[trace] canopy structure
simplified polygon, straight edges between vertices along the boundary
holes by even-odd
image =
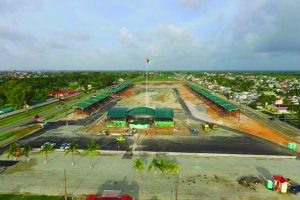
[[[145,118],[150,118],[155,116],[155,109],[154,109],[147,107],[135,107],[137,108],[133,108],[129,110],[128,111],[127,115],[132,117]]]
[[[119,93],[120,92],[131,85],[132,83],[130,81],[126,81],[128,82],[125,82],[114,87],[113,87],[111,91],[114,93]]]
[[[156,108],[155,111],[155,118],[173,118],[174,116],[174,112],[172,108]]]
[[[91,97],[88,99],[76,105],[75,106],[76,109],[87,109],[89,107],[94,105],[95,104],[96,104],[110,96],[108,92],[104,92],[99,95],[98,95]]]
[[[221,98],[216,96],[208,91],[207,91],[196,86],[191,84],[186,85],[194,91],[208,99],[212,102],[220,106],[226,110],[229,111],[239,110],[238,106],[235,105]]]
[[[114,107],[109,110],[108,109],[107,118],[124,118],[128,115],[127,114],[128,107],[124,107],[116,106],[118,107]]]

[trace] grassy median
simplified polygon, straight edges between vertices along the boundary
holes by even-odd
[[[2,141],[11,137],[14,135],[21,136],[26,135],[26,134],[38,129],[38,128],[42,127],[38,124],[33,124],[35,125],[31,125],[26,127],[19,128],[21,129],[6,132],[0,135],[0,141]]]
[[[62,196],[54,196],[38,195],[24,195],[8,194],[0,194],[0,199],[3,200],[64,200],[64,197]]]
[[[87,93],[82,93],[78,95],[70,98],[64,101],[61,101],[57,102],[47,105],[28,111],[28,113],[24,112],[24,113],[17,114],[0,120],[0,126],[2,126],[15,122],[25,119],[29,119],[34,115],[38,114],[47,110],[54,108],[58,106],[62,103],[67,103],[77,98],[81,98],[88,95]]]

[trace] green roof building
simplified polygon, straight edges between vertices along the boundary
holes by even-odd
[[[128,124],[130,128],[149,128],[153,124],[156,126],[160,126],[164,127],[169,126],[174,126],[174,122],[173,120],[174,116],[174,112],[173,109],[169,108],[159,108],[155,109],[147,107],[138,107],[129,109],[126,107],[114,107],[109,110],[108,109],[107,118],[107,123],[106,123],[108,127],[119,126],[125,126],[125,124]]]

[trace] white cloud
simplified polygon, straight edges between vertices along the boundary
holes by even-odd
[[[32,35],[22,30],[18,29],[18,27],[10,25],[6,25],[0,24],[0,38],[5,40],[16,41],[30,41],[35,40],[35,37]]]

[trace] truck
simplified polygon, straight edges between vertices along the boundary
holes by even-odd
[[[209,124],[205,123],[206,124],[202,124],[203,131],[207,132],[209,128]]]
[[[218,128],[218,125],[213,123],[209,123],[209,127],[214,130]]]

